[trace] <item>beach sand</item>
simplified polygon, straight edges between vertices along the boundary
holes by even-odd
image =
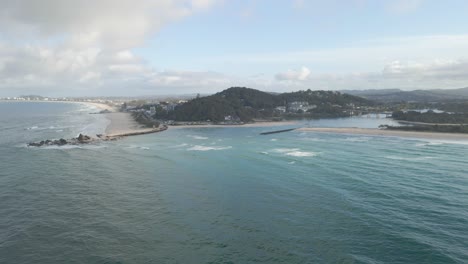
[[[118,110],[113,107],[109,105],[101,103],[87,102],[84,104],[90,105],[96,107],[101,110],[107,110],[112,112],[116,112]]]
[[[250,123],[239,125],[174,125],[170,126],[170,129],[187,128],[210,128],[217,127],[221,128],[234,127],[269,127],[280,126],[293,125],[297,125],[300,123],[296,121],[281,121],[279,122],[262,122]]]
[[[427,139],[450,140],[455,140],[468,141],[468,134],[450,133],[424,132],[405,131],[391,130],[387,130],[367,128],[321,128],[318,127],[314,128],[301,128],[296,131],[311,132],[326,133],[349,134],[367,135],[378,136],[389,136],[411,138]]]
[[[112,122],[107,126],[106,131],[106,136],[116,136],[120,135],[133,133],[140,132],[144,133],[145,132],[153,131],[153,128],[146,128],[141,125],[134,120],[130,113],[117,112],[113,113],[109,113],[105,114],[106,118],[107,118]]]

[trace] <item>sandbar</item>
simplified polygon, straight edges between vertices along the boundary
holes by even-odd
[[[237,125],[219,124],[214,124],[192,125],[171,125],[170,127],[171,129],[184,128],[218,128],[239,127],[270,127],[279,126],[296,125],[300,123],[296,121],[281,121],[275,122],[271,121],[273,122],[260,122],[241,124]]]
[[[381,129],[365,128],[339,128],[321,127],[317,127],[311,128],[307,127],[298,129],[298,131],[309,132],[327,133],[346,134],[370,135],[375,136],[388,136],[399,137],[412,138],[427,139],[450,140],[461,140],[465,141],[468,140],[468,134],[454,133],[425,132],[408,131],[390,130]]]

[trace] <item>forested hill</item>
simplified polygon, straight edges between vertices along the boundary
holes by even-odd
[[[308,104],[309,109],[301,113],[305,115],[321,114],[329,117],[338,116],[343,116],[344,110],[356,106],[370,105],[372,103],[364,98],[330,91],[311,91],[311,90],[279,94],[273,94],[253,89],[241,87],[233,87],[210,96],[197,98],[176,107],[174,111],[167,113],[162,113],[157,117],[181,121],[207,121],[218,122],[225,121],[228,116],[236,121],[248,122],[257,119],[270,119],[289,114],[286,112],[278,111],[277,107],[288,109],[289,105],[300,102]],[[299,110],[291,114],[299,114]]]

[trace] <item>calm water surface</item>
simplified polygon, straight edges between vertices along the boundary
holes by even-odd
[[[128,138],[120,141],[79,147],[26,148],[25,143],[36,140],[75,136],[81,132],[92,134],[103,132],[108,121],[101,115],[88,115],[94,110],[78,104],[44,103],[7,103],[0,104],[0,263],[466,263],[468,259],[468,171],[466,164],[468,142],[404,139],[393,137],[381,137],[294,132],[264,136],[257,135],[272,128],[202,128],[172,129],[162,133]],[[375,127],[390,120],[354,118],[350,119],[310,121],[305,126],[350,126]]]

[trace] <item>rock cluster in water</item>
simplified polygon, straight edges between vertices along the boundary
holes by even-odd
[[[32,142],[27,144],[27,145],[32,147],[51,146],[57,146],[72,145],[85,144],[93,142],[96,139],[94,139],[89,136],[81,134],[76,138],[74,138],[67,140],[62,138],[57,140],[45,140],[38,142]]]

